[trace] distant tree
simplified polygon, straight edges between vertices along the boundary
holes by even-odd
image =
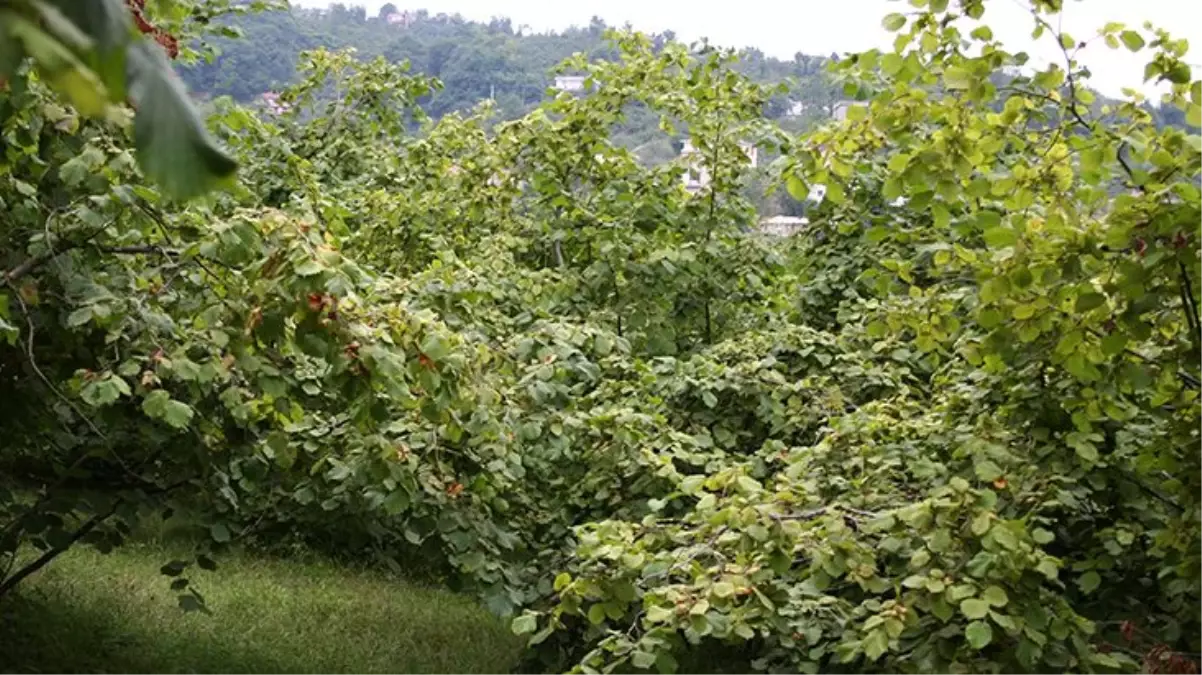
[[[424,10],[413,11],[415,21],[407,30],[398,31],[381,21],[366,21],[365,11],[353,1],[336,2],[323,11],[295,7],[290,10],[256,13],[229,20],[245,35],[242,39],[214,38],[219,54],[213,61],[180,66],[180,73],[191,89],[210,98],[227,95],[244,102],[253,100],[266,91],[278,90],[296,81],[298,53],[320,47],[335,49],[355,47],[361,60],[382,56],[393,62],[409,61],[413,71],[441,78],[445,87],[422,102],[426,111],[434,117],[469,109],[492,94],[499,103],[499,114],[509,120],[532,109],[545,96],[548,70],[574,53],[583,53],[594,59],[613,60],[620,55],[601,37],[609,25],[597,15],[585,26],[537,34],[528,26],[515,26],[510,18],[498,16],[486,23],[472,22],[459,15],[442,13],[435,16]],[[775,83],[799,80],[790,101],[813,95],[828,96],[828,83],[813,83],[826,59],[802,55],[789,62],[771,58],[758,49],[749,48],[735,68],[759,83]],[[627,147],[644,147],[642,154],[659,153],[660,144],[649,144],[658,130],[658,118],[640,115],[629,119],[620,134]],[[777,97],[766,111],[770,117],[784,119],[789,101]],[[657,53],[679,38],[669,29],[651,40]],[[399,10],[395,2],[384,3],[376,17],[382,19]],[[826,98],[812,102],[816,108],[827,105]]]

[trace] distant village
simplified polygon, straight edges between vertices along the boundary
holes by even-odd
[[[710,175],[695,147],[690,139],[685,139],[679,154],[680,158],[685,159],[688,168],[682,173],[682,182],[686,190],[695,194],[704,189],[710,182]],[[838,121],[846,120],[849,109],[858,106],[866,106],[867,102],[850,100],[838,100],[827,106],[812,106],[800,101],[789,101],[785,115],[789,117],[799,117],[816,113]],[[778,215],[762,219],[759,224],[758,232],[766,235],[783,237],[792,236],[809,225],[809,218]],[[551,88],[559,92],[578,93],[585,91],[588,77],[580,74],[561,74],[554,76]],[[289,107],[276,92],[265,92],[260,97],[260,103],[263,109],[272,114],[278,115],[287,112]],[[411,26],[418,18],[417,13],[406,11],[394,11],[381,17],[390,25],[405,28]],[[812,187],[805,201],[808,206],[816,206],[824,200],[826,189],[822,184]],[[752,168],[758,166],[758,150],[752,143],[740,143]]]

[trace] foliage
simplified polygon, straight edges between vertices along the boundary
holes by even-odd
[[[842,122],[794,136],[762,116],[778,92],[735,72],[733,52],[695,49],[633,33],[610,33],[604,59],[575,54],[560,69],[586,74],[586,93],[553,95],[520,119],[498,119],[497,105],[433,117],[420,108],[444,84],[389,61],[318,49],[302,55],[299,83],[281,90],[278,114],[214,100],[209,126],[239,160],[241,183],[203,203],[180,206],[143,184],[121,129],[59,122],[72,116],[34,79],[4,124],[15,148],[1,196],[10,207],[2,361],[4,466],[21,488],[2,496],[4,560],[13,565],[26,543],[45,553],[4,573],[0,596],[77,541],[111,549],[140,517],[170,508],[190,513],[202,538],[197,567],[233,540],[268,548],[299,542],[403,569],[418,566],[479,597],[530,640],[530,665],[586,671],[695,669],[707,664],[772,671],[1103,671],[1188,669],[1199,646],[1198,285],[1199,135],[1157,124],[1141,99],[1101,104],[1086,87],[1075,40],[1054,30],[1055,4],[1032,4],[1035,26],[1063,48],[1064,63],[1029,72],[981,26],[963,35],[961,14],[980,20],[983,3],[916,2],[913,13],[887,17],[897,48],[841,60],[832,74],[859,106]],[[1148,76],[1170,82],[1168,101],[1196,125],[1202,91],[1182,60],[1186,46],[1160,31],[1107,25],[1102,41],[1150,53]],[[754,183],[766,180],[803,199],[812,184],[828,188],[805,236],[780,241],[755,235]],[[613,135],[632,114],[654,122],[663,139],[686,132],[697,154],[647,164]],[[167,567],[185,610],[204,607],[183,561]],[[700,192],[686,191],[681,174],[703,168],[711,180]],[[775,158],[763,172],[748,168],[746,143]]]
[[[354,48],[367,60],[382,56],[394,63],[408,63],[415,72],[438,78],[445,86],[422,103],[426,112],[435,118],[454,112],[467,112],[483,100],[494,99],[503,118],[516,119],[536,108],[553,82],[548,71],[577,53],[592,59],[613,57],[615,53],[602,37],[607,25],[597,18],[589,26],[537,33],[524,26],[514,27],[509,19],[498,18],[487,24],[468,20],[459,15],[431,14],[424,10],[408,11],[409,23],[389,23],[383,8],[377,16],[367,16],[362,8],[335,3],[323,10],[300,8],[241,16],[217,23],[244,39],[215,37],[205,43],[216,52],[211,60],[192,59],[179,72],[192,89],[214,97],[227,95],[246,103],[300,81],[300,53],[323,47],[330,49]],[[790,94],[775,97],[765,112],[771,119],[785,119],[790,96],[810,104],[815,113],[829,116],[829,106],[838,96],[837,88],[823,76],[824,58],[798,54],[793,61],[777,60],[753,49],[743,50],[734,68],[763,84],[790,83]],[[614,135],[621,145],[632,148],[645,146],[657,137],[654,115],[635,115],[624,122]],[[670,31],[651,37],[657,50],[675,39]]]
[[[175,39],[165,31],[156,28],[144,18],[144,1],[131,0],[128,8],[119,0],[87,0],[83,2],[23,0],[6,4],[0,14],[0,33],[5,37],[0,60],[0,82],[13,82],[13,97],[20,98],[26,79],[22,62],[29,56],[41,77],[69,100],[76,111],[84,116],[120,119],[125,114],[112,106],[127,101],[139,111],[133,124],[138,160],[149,177],[159,182],[167,193],[182,197],[194,196],[233,174],[236,164],[214,144],[167,61],[178,52]],[[158,46],[151,45],[141,34],[153,34]]]

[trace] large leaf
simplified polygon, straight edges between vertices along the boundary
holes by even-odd
[[[66,96],[83,115],[100,116],[108,109],[108,93],[98,76],[89,68],[58,38],[48,33],[24,17],[12,12],[2,12],[0,16],[0,25],[9,38],[21,43],[26,53],[33,58],[39,70],[54,89]]]
[[[89,65],[107,87],[112,100],[119,101],[124,99],[126,94],[126,50],[136,35],[128,10],[121,0],[51,0],[37,3],[44,19],[57,35],[61,32],[53,26],[61,26],[60,19],[70,22],[74,28],[86,34],[94,45],[88,56]]]
[[[207,130],[162,51],[154,43],[140,39],[131,46],[128,60],[130,96],[137,112],[135,123],[135,137],[139,162],[147,175],[161,185],[167,193],[180,198],[190,198],[207,191],[234,174],[237,164],[217,144]]]

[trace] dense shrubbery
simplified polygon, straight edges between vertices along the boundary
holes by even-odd
[[[842,61],[834,75],[872,105],[800,139],[760,117],[771,92],[728,70],[729,54],[655,46],[643,35],[613,35],[617,61],[569,63],[603,84],[585,97],[559,96],[524,118],[492,125],[487,111],[426,122],[414,103],[439,85],[388,63],[317,50],[305,56],[305,81],[282,94],[291,111],[269,118],[220,100],[209,124],[241,163],[238,186],[183,206],[143,183],[121,126],[79,120],[35,79],[4,94],[4,289],[0,297],[3,464],[15,490],[2,494],[6,591],[28,570],[25,544],[52,555],[78,542],[111,548],[145,515],[184,508],[212,542],[194,560],[166,564],[185,608],[204,607],[185,570],[233,539],[268,546],[295,540],[404,567],[420,563],[514,620],[539,668],[596,670],[699,669],[698,657],[766,671],[1102,671],[1191,669],[1199,646],[1198,219],[1199,136],[1156,127],[1138,100],[1092,116],[1074,39],[1051,30],[1055,2],[1036,1],[1033,19],[1064,48],[1065,63],[995,83],[992,73],[1023,64],[981,27],[961,35],[955,15],[982,16],[981,3],[918,2],[914,14],[886,16],[897,50]],[[740,140],[779,154],[774,181],[800,198],[816,182],[829,190],[807,233],[787,242],[756,236]],[[713,181],[696,195],[680,186],[680,161],[647,169],[608,135],[633,103],[691,134]],[[1104,41],[1152,52],[1148,76],[1169,81],[1172,100],[1196,126],[1202,92],[1167,34],[1107,25]]]

